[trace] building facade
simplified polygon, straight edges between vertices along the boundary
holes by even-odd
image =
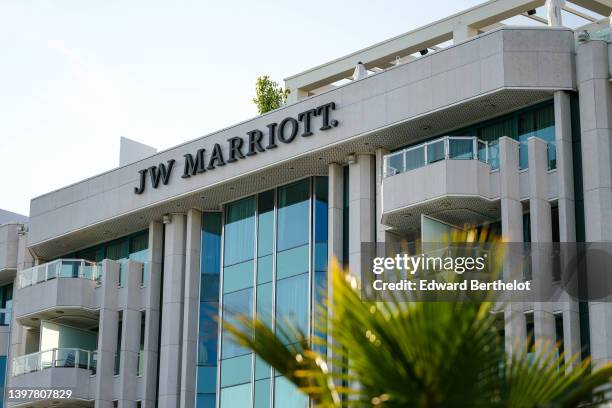
[[[272,325],[287,320],[306,333],[315,333],[317,306],[322,304],[328,278],[327,265],[333,257],[355,272],[360,270],[362,242],[395,242],[422,238],[424,218],[456,227],[494,225],[509,242],[595,242],[612,240],[612,106],[610,5],[609,1],[577,0],[563,11],[585,19],[584,26],[514,26],[502,23],[513,16],[544,19],[531,12],[545,1],[495,0],[286,79],[291,99],[284,107],[31,200],[30,219],[0,226],[0,368],[10,390],[38,387],[71,390],[70,398],[51,395],[34,400],[3,400],[6,406],[264,408],[307,407],[308,401],[287,381],[249,351],[230,342],[219,321],[237,312],[258,316]],[[530,335],[561,342],[567,354],[581,353],[597,364],[612,361],[612,305],[605,302],[577,302],[568,297],[552,304],[513,305],[504,311],[504,332],[509,353]],[[362,61],[370,74],[363,79],[347,81],[358,61]]]

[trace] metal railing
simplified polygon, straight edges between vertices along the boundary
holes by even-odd
[[[490,147],[488,142],[481,140],[476,137],[466,136],[445,136],[440,138],[417,145],[389,154],[384,157],[384,177],[388,177],[393,175],[410,171],[438,161],[449,159],[458,160],[479,160],[485,163],[490,163]]]
[[[42,351],[13,358],[12,375],[15,376],[41,371],[48,368],[79,368],[89,370],[95,375],[97,364],[97,351],[90,351],[77,348],[54,348],[54,349]]]
[[[52,279],[61,278],[79,278],[88,279],[99,282],[101,281],[102,271],[102,265],[82,259],[59,259],[54,261],[32,267],[19,272],[17,278],[17,284],[18,288],[22,288],[44,282]]]

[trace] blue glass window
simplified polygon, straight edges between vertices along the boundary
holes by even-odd
[[[230,204],[226,206],[226,214],[224,252],[224,265],[227,266],[253,259],[254,255],[255,212],[255,200],[253,196]]]
[[[224,319],[232,323],[236,323],[235,316],[252,316],[253,289],[249,288],[227,294],[224,295]],[[222,346],[222,358],[225,359],[249,353],[248,350],[232,341],[230,334],[224,331],[223,333]]]
[[[255,393],[254,398],[254,408],[270,408],[270,379],[262,379],[264,380],[259,380],[255,382],[254,393]]]
[[[303,180],[278,189],[278,234],[277,251],[282,251],[309,243],[309,180]]]
[[[196,375],[197,389],[196,404],[197,408],[214,408],[216,399],[217,377],[217,364],[218,324],[215,318],[219,312],[219,279],[221,267],[220,259],[221,253],[221,241],[222,219],[221,213],[205,212],[202,218],[202,230],[200,268],[200,302],[198,336],[198,366]]]
[[[223,360],[221,371],[221,387],[225,387],[245,383],[250,382],[251,376],[252,354],[245,355]]]
[[[285,378],[281,376],[275,379],[275,406],[281,406],[284,408],[306,408],[308,404],[308,400],[306,396],[299,391],[296,386]]]
[[[258,199],[258,238],[257,247],[258,257],[272,254],[273,249],[274,231],[274,189],[266,192],[259,194]]]
[[[226,388],[221,389],[220,407],[223,408],[247,408],[251,406],[250,391],[250,384],[249,383]]]
[[[297,330],[304,334],[307,334],[308,326],[308,300],[309,290],[308,273],[283,279],[277,281],[277,303],[276,307],[277,325],[282,325],[290,334],[293,330]],[[292,342],[296,340],[293,338],[289,338],[285,341]]]

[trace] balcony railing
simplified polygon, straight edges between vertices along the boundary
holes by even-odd
[[[74,348],[56,348],[50,350],[42,351],[22,356],[17,357],[13,360],[12,375],[15,376],[41,371],[48,368],[79,368],[89,370],[95,375],[97,364],[97,352]]]
[[[18,289],[44,282],[52,279],[61,278],[79,278],[88,279],[100,282],[102,274],[102,265],[89,261],[81,259],[61,259],[23,270],[18,273],[17,280]]]
[[[388,177],[393,175],[410,171],[444,159],[463,160],[479,160],[485,163],[490,163],[494,152],[492,152],[488,142],[481,140],[476,137],[464,136],[445,136],[440,138],[414,146],[389,154],[384,157],[384,177]]]

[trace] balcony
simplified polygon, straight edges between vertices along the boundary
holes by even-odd
[[[496,170],[499,166],[498,144],[486,142],[475,137],[463,136],[446,136],[386,155],[383,162],[382,203],[382,223],[401,233],[409,233],[420,228],[420,214],[430,215],[454,225],[475,224],[496,220],[499,216],[499,205],[496,201],[499,188],[499,174]]]
[[[96,373],[97,357],[97,352],[73,348],[56,348],[17,357],[13,360],[11,386],[17,388],[26,388],[61,389],[69,390],[71,394],[68,399],[55,400],[51,399],[41,400],[22,400],[13,405],[20,406],[24,404],[28,406],[51,406],[48,404],[63,404],[78,403],[82,406],[93,406],[93,398],[90,394],[90,388],[91,376]]]
[[[476,137],[454,136],[445,136],[440,138],[401,150],[390,154],[384,157],[384,177],[389,177],[398,174],[407,172],[443,160],[478,160],[484,163],[490,164],[492,169],[498,169],[497,152],[497,143],[489,145],[488,142],[480,140]]]
[[[99,283],[102,275],[101,272],[102,266],[93,262],[81,259],[60,259],[54,261],[23,270],[18,273],[17,280],[17,288],[20,289],[58,278],[75,278],[88,279]]]
[[[13,362],[12,376],[16,377],[20,375],[42,371],[49,368],[79,368],[85,370],[89,370],[92,375],[96,373],[97,351],[91,351],[75,348],[57,348],[50,350],[42,351],[22,356],[16,357]]]
[[[98,312],[99,308],[95,289],[101,285],[102,265],[84,260],[70,259],[61,259],[20,271],[17,276],[17,295],[14,302],[14,309],[15,317],[22,325],[35,327],[39,325],[41,320],[49,320],[81,328],[89,328],[97,325],[99,316]]]

